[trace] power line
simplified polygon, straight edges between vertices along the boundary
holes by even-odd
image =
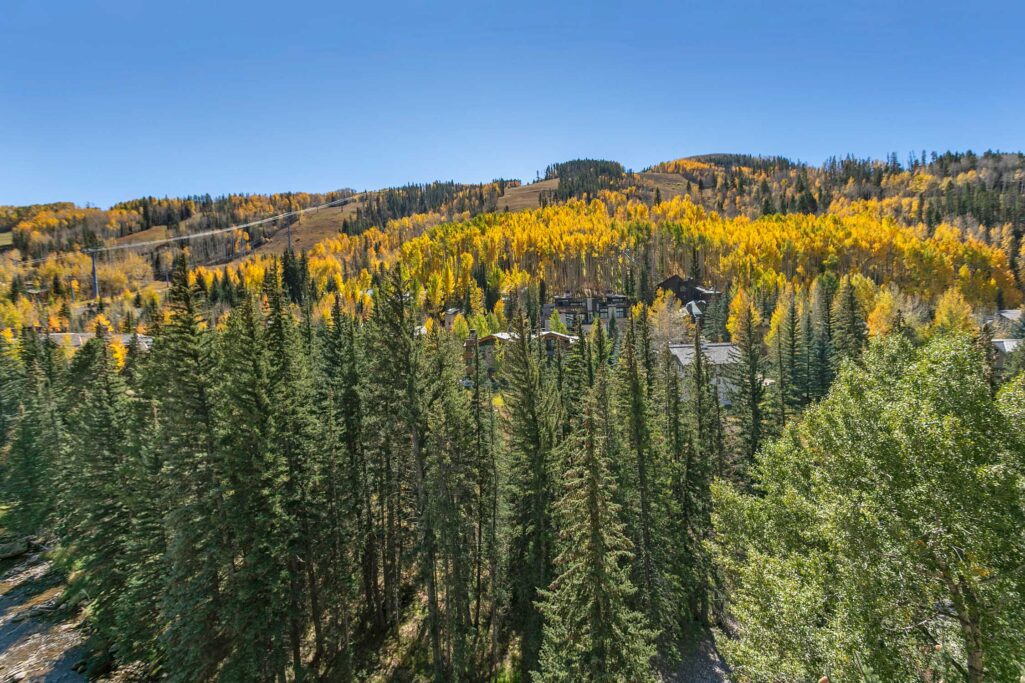
[[[323,204],[283,213],[262,219],[246,223],[213,230],[148,241],[82,249],[81,252],[89,255],[120,250],[148,247],[200,238],[248,228],[295,216],[300,216],[305,213],[347,203],[355,200],[361,195],[354,195]],[[50,259],[52,255],[48,255],[44,257],[28,260],[14,260],[13,262],[20,266],[28,266],[42,263]]]
[[[357,199],[361,195],[353,195],[327,203],[287,212],[247,223],[229,227],[156,240],[84,249],[80,252],[90,255],[91,261],[91,272],[94,298],[99,298],[99,294],[96,259],[98,254],[121,250],[155,246],[221,234],[233,231],[241,230],[295,216],[300,216],[305,213],[344,204]],[[30,260],[14,261],[21,266],[28,266],[44,262],[49,260],[49,256]],[[291,233],[289,233],[289,247],[291,247]]]
[[[158,245],[204,237],[247,228],[268,223],[284,218],[299,216],[310,211],[315,211],[355,200],[358,195],[352,195],[332,202],[280,214],[248,223],[198,233],[194,233],[157,240],[108,246],[81,250],[85,253],[91,254]]]

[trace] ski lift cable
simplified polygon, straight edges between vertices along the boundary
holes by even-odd
[[[323,204],[280,214],[243,224],[231,226],[224,228],[156,240],[134,243],[129,243],[89,249],[82,249],[83,253],[94,254],[119,250],[156,246],[163,244],[200,238],[261,225],[285,218],[301,215],[305,213],[346,203],[355,200],[357,195],[354,195]]]
[[[157,240],[86,249],[81,249],[82,253],[92,255],[105,252],[153,246],[194,239],[257,226],[285,218],[301,215],[308,212],[343,204],[354,200],[360,195],[354,195],[323,204],[280,214],[251,222],[203,232],[189,234]],[[29,260],[14,260],[13,262],[19,266],[30,266],[45,262],[50,259],[53,255]]]

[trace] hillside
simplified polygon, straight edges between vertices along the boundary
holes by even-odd
[[[951,154],[907,161],[832,160],[818,168],[782,159],[718,154],[672,160],[635,173],[610,160],[580,159],[550,165],[541,182],[431,183],[355,193],[138,199],[105,210],[61,204],[0,209],[18,249],[0,256],[0,521],[8,548],[53,547],[13,569],[3,598],[13,618],[0,620],[3,672],[108,675],[191,681],[396,681],[595,680],[734,681],[789,680],[957,680],[1012,679],[1020,673],[1025,507],[1025,315],[1024,156]]]
[[[549,166],[544,180],[528,184],[502,180],[476,185],[435,183],[378,190],[357,195],[347,190],[322,195],[295,194],[131,200],[105,210],[78,207],[65,203],[0,209],[0,228],[15,248],[0,259],[0,285],[10,290],[0,322],[44,318],[74,330],[90,323],[85,303],[92,288],[91,263],[83,248],[127,247],[98,256],[97,279],[102,295],[135,296],[115,303],[105,314],[136,321],[158,300],[176,251],[187,244],[193,263],[234,271],[247,262],[285,253],[290,225],[295,249],[319,259],[318,287],[327,287],[332,272],[340,272],[343,279],[330,286],[342,289],[357,287],[359,271],[380,259],[387,261],[403,243],[444,222],[458,223],[491,212],[515,214],[529,209],[603,197],[611,215],[631,202],[649,213],[660,202],[668,205],[686,198],[708,215],[756,221],[764,216],[872,216],[932,233],[944,223],[963,238],[1001,250],[1013,279],[1021,278],[1021,237],[1025,220],[1025,162],[1020,154],[947,153],[912,158],[902,165],[893,157],[884,161],[833,158],[819,168],[784,159],[718,154],[663,162],[637,173],[627,171],[617,163],[586,159]],[[222,230],[226,227],[329,202],[342,204],[240,230]],[[220,229],[214,236],[152,246],[154,241]],[[18,294],[31,290],[44,291],[45,312]],[[557,286],[594,287],[593,277],[567,279]],[[989,306],[1002,307],[1013,301],[1005,291]],[[33,258],[35,263],[20,267],[16,259]],[[664,266],[658,266],[650,277],[667,274]],[[349,254],[337,265],[339,250]],[[486,274],[474,274],[482,285]]]

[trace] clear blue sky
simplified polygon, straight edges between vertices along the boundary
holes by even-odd
[[[883,155],[895,150],[903,161],[911,149],[1025,149],[1025,2],[831,2],[612,2],[340,2],[192,0],[2,0],[0,12],[0,204],[68,200],[99,205],[143,195],[369,188],[440,179],[479,181],[503,176],[528,179],[550,162],[585,156],[616,159],[635,170],[664,159],[717,151],[784,154],[817,164],[831,154]]]

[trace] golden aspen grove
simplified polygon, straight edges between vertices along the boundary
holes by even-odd
[[[438,182],[373,190],[134,199],[103,209],[64,203],[0,207],[0,307],[0,560],[10,572],[26,557],[53,567],[47,602],[24,618],[74,634],[76,676],[117,681],[738,681],[1016,681],[1025,675],[1025,315],[1025,154],[988,151],[912,155],[905,161],[832,157],[819,167],[779,157],[715,154],[665,161],[636,172],[608,160],[581,159],[549,165],[534,181]]]

